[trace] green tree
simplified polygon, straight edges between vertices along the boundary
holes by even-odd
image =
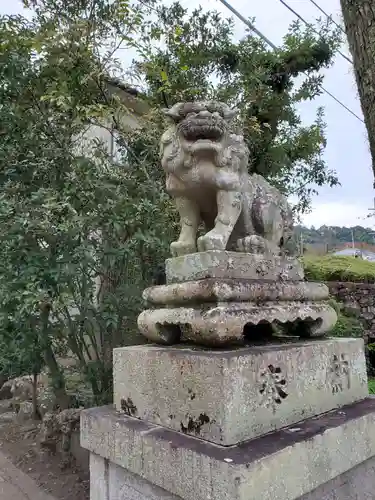
[[[32,396],[33,412],[33,418],[40,418],[37,389],[38,385],[38,378],[42,370],[45,366],[44,351],[39,334],[32,322],[32,318],[23,315],[22,304],[17,304],[10,296],[7,302],[3,299],[0,317],[1,322],[0,333],[0,378],[3,383],[9,379],[25,375],[31,375],[33,380],[33,392]],[[22,324],[22,330],[19,328]]]
[[[133,318],[135,306],[126,279],[136,274],[133,283],[149,278],[145,263],[162,258],[165,247],[161,229],[173,227],[169,214],[169,200],[162,189],[160,176],[155,177],[144,156],[139,157],[130,152],[120,118],[127,110],[119,98],[108,90],[108,76],[121,69],[114,58],[115,49],[121,42],[132,48],[145,11],[126,1],[86,0],[77,1],[35,0],[23,2],[34,13],[30,22],[21,16],[0,18],[0,106],[2,119],[0,129],[0,308],[5,316],[9,316],[9,304],[17,304],[18,313],[14,315],[13,331],[22,337],[25,347],[35,340],[40,348],[49,371],[60,408],[70,405],[63,373],[57,360],[60,349],[71,350],[91,385],[97,402],[111,398],[112,348],[125,340],[122,334],[124,322]],[[100,142],[81,148],[88,127],[100,123],[112,129],[113,119],[122,135],[123,160],[116,162]],[[131,153],[136,169],[130,168],[127,158]],[[23,328],[23,318],[28,318],[28,328]],[[133,259],[138,252],[142,259]]]
[[[365,243],[370,245],[374,245],[374,233],[373,229],[360,226],[349,227],[327,226],[322,226],[318,228],[309,228],[302,226],[295,226],[295,235],[299,241],[302,233],[302,238],[305,243],[317,244],[327,244],[329,250],[330,250],[345,243],[352,243],[354,238],[355,243]]]
[[[146,91],[154,106],[170,106],[179,101],[209,98],[223,100],[239,108],[246,141],[251,151],[251,170],[263,175],[284,192],[298,196],[298,210],[305,211],[308,207],[316,186],[335,185],[339,182],[334,171],[328,169],[322,157],[326,142],[323,110],[319,108],[315,122],[310,125],[303,125],[297,109],[301,102],[313,99],[321,93],[322,75],[318,72],[332,63],[335,51],[339,45],[338,31],[332,31],[330,25],[319,24],[319,36],[310,28],[302,29],[298,23],[294,23],[284,38],[283,46],[275,51],[268,49],[262,41],[250,34],[238,42],[233,42],[233,24],[231,20],[224,19],[216,12],[205,12],[199,8],[190,14],[177,2],[170,7],[159,7],[156,21],[143,25],[144,39],[150,43],[149,52],[134,64],[140,78],[146,81]]]

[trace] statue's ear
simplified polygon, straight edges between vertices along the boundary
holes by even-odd
[[[166,108],[163,108],[165,109],[161,109],[163,110],[161,111],[164,116],[170,120],[173,120],[174,121],[172,116],[170,114],[170,109]]]
[[[181,106],[182,108],[183,104],[179,103],[177,104],[176,104],[170,108],[166,108],[162,110],[162,113],[166,116],[174,121],[179,121],[181,118],[180,114]]]

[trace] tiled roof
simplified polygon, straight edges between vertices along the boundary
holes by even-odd
[[[136,89],[135,88],[128,85],[120,80],[116,78],[106,78],[106,82],[111,85],[115,86],[131,95],[135,96],[139,96],[141,93]]]

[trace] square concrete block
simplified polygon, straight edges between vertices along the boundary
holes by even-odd
[[[114,400],[116,409],[123,414],[223,445],[233,445],[298,422],[305,419],[363,399],[368,395],[366,368],[362,339],[329,339],[226,350],[206,350],[182,347],[138,346],[114,349]]]
[[[110,495],[109,500],[139,500],[159,498],[189,500],[301,500],[307,494],[346,473],[347,479],[352,477],[351,471],[375,456],[375,399],[368,398],[362,401],[302,422],[239,445],[228,447],[218,445],[128,417],[121,416],[111,408],[96,408],[83,411],[81,415],[81,442],[83,447],[109,461],[108,487],[105,491],[99,490],[95,500],[107,500],[108,490]],[[357,480],[358,490],[352,499],[361,500],[374,497],[365,496],[365,491],[375,491],[375,477],[367,477],[365,486]],[[339,496],[317,496],[312,498],[332,500],[348,500],[340,492]],[[124,435],[135,438],[122,442],[123,454],[115,452]],[[132,459],[134,454],[139,455],[140,460],[136,462]],[[113,463],[124,470],[117,469]]]
[[[304,276],[303,268],[297,259],[290,257],[283,257],[271,255],[267,256],[260,254],[253,254],[237,252],[223,251],[211,250],[213,251],[199,252],[178,257],[172,258],[166,260],[166,277],[167,283],[174,283],[205,279],[206,278],[224,278],[266,280],[280,281],[278,280],[293,280],[298,281],[303,280]]]
[[[108,494],[109,488],[108,481],[109,463],[108,459],[102,457],[96,454],[90,453],[89,465],[90,469],[90,500],[110,500]]]
[[[108,484],[109,500],[181,500],[181,498],[171,494],[165,490],[153,484],[139,476],[113,463],[109,464]]]

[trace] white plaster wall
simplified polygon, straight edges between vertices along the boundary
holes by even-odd
[[[116,141],[114,137],[115,131],[112,130],[113,122],[112,118],[109,118],[104,122],[102,127],[100,124],[87,126],[86,130],[76,139],[76,148],[77,154],[88,155],[97,148],[98,142],[101,144],[105,151],[115,159],[117,150]],[[116,116],[116,120],[121,122],[121,126],[124,130],[128,129],[129,130],[139,127],[141,123],[141,116],[138,114],[132,113],[129,108],[129,112]],[[96,277],[95,294],[95,301],[101,286],[100,277]],[[91,342],[89,338],[86,338],[91,356],[95,356],[94,350],[90,345]],[[71,314],[75,316],[79,312],[77,308],[71,308]],[[99,331],[97,337],[97,344],[100,345]],[[142,107],[141,111],[146,113],[146,108]],[[131,97],[133,108],[134,106],[134,98]],[[125,100],[125,104],[128,105],[125,94]]]

